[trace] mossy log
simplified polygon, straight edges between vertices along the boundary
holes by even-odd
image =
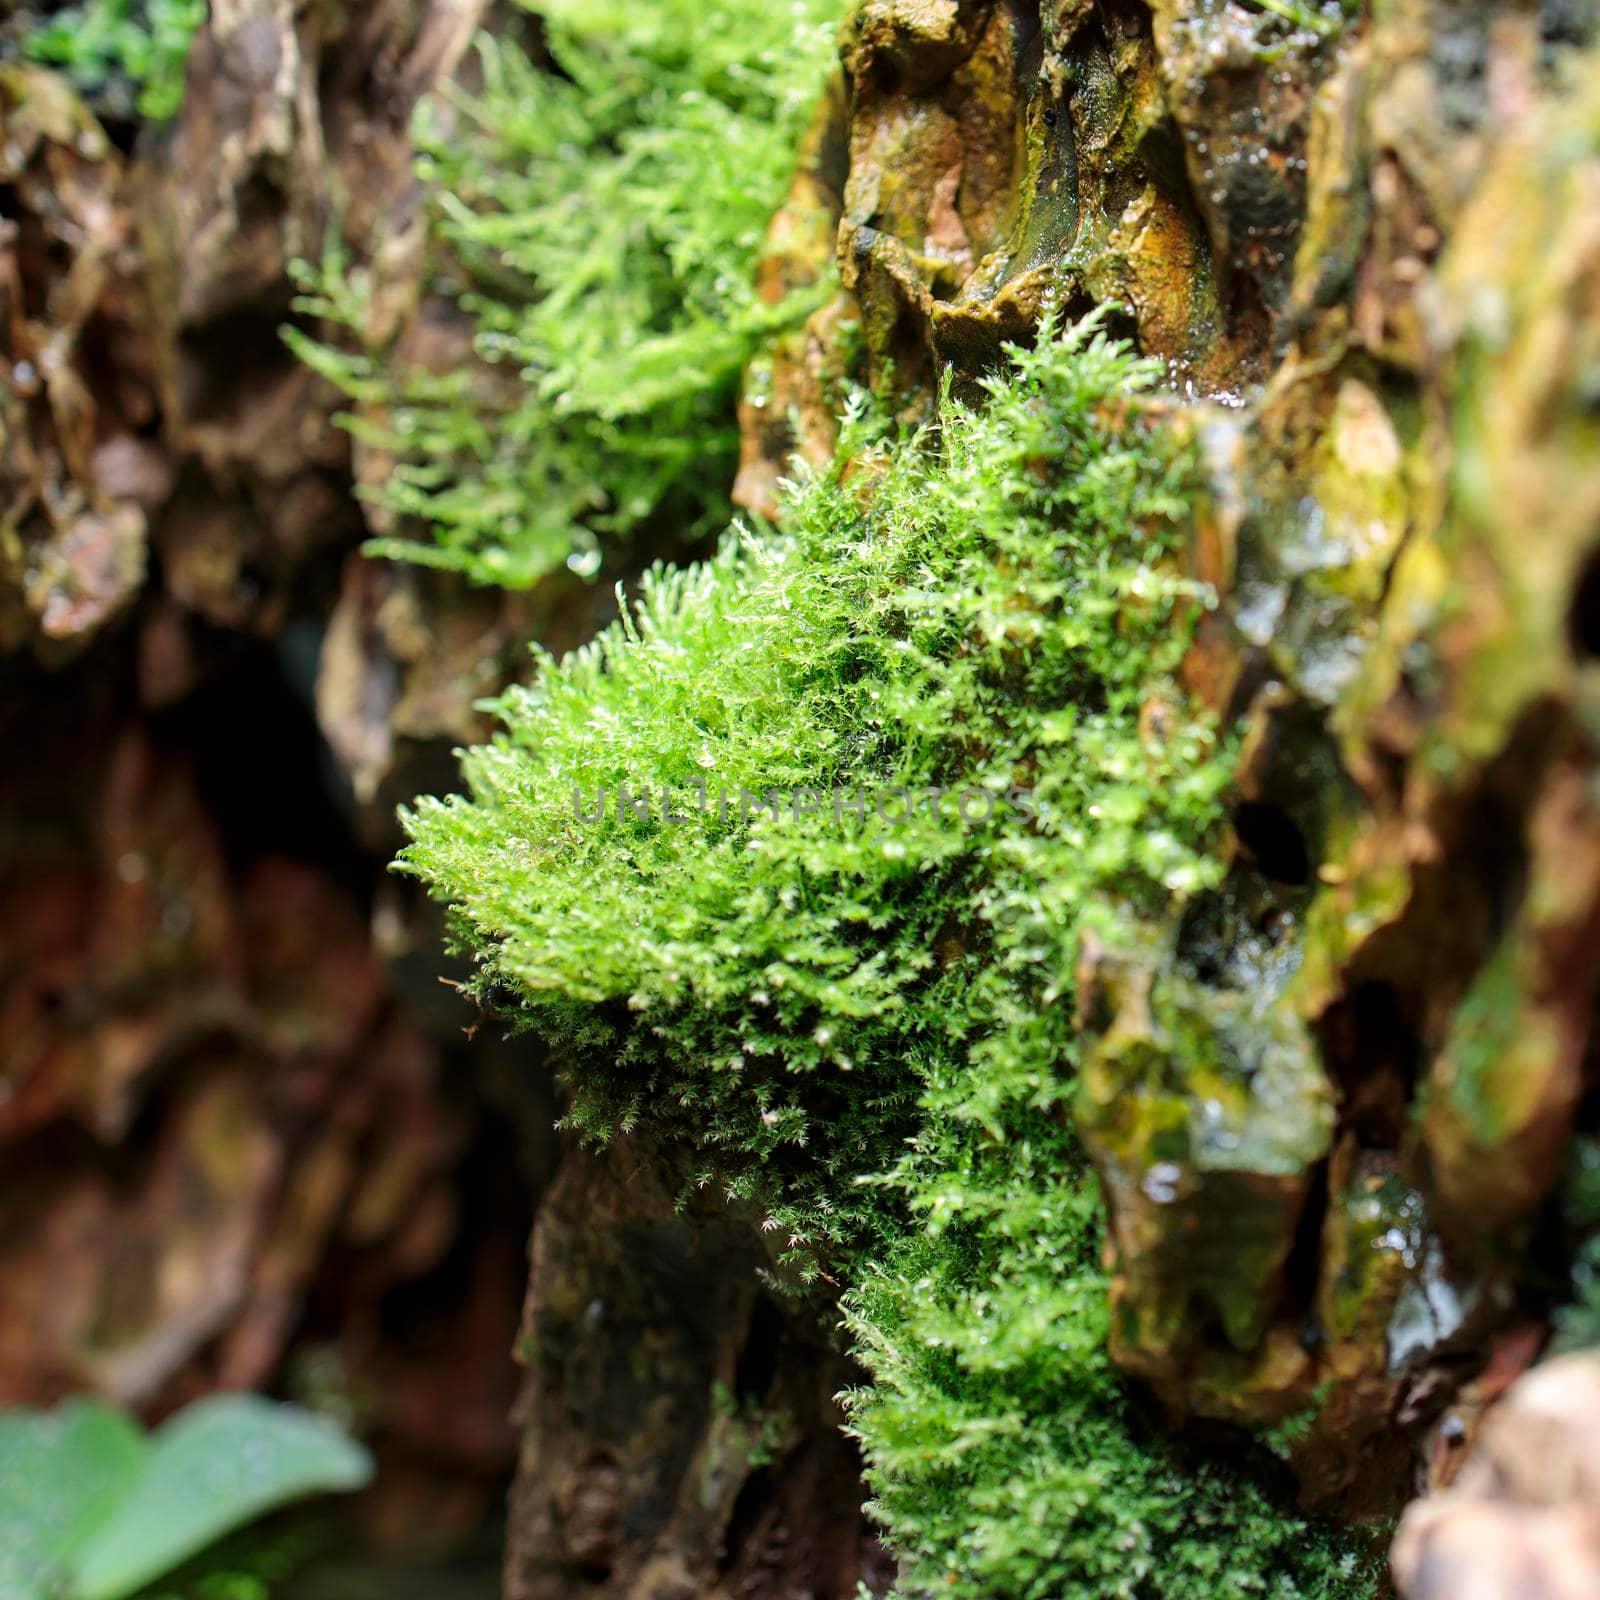
[[[794,455],[825,469],[851,383],[908,427],[982,396],[1010,346],[1098,309],[1167,379],[1149,414],[1192,465],[1175,571],[1213,603],[1173,621],[1187,648],[1139,708],[1140,741],[1207,718],[1236,752],[1203,870],[1078,942],[1073,1087],[1049,1112],[1092,1162],[1105,1219],[1106,1341],[1145,1436],[1187,1439],[1185,1462],[1283,1460],[1303,1504],[1359,1524],[1454,1476],[1486,1409],[1542,1351],[1591,1217],[1571,1176],[1594,1146],[1600,956],[1600,71],[1593,6],[1212,0],[862,0],[755,281],[761,301],[833,296],[756,357],[740,402],[739,503],[775,517]],[[410,113],[472,71],[473,1],[344,7],[244,0],[213,8],[170,129],[106,128],[54,74],[0,63],[0,349],[0,623],[8,748],[49,753],[50,771],[6,793],[7,860],[18,861],[0,1100],[0,1269],[30,1314],[0,1326],[0,1383],[19,1400],[87,1383],[145,1402],[276,1373],[327,1266],[356,1258],[374,1289],[422,1281],[450,1252],[468,1149],[513,1159],[442,1084],[437,1029],[396,996],[429,963],[434,924],[408,900],[355,891],[395,845],[393,802],[450,782],[446,747],[487,734],[480,698],[519,676],[530,637],[557,653],[591,635],[609,601],[568,569],[512,594],[357,554],[364,537],[397,533],[353,488],[383,479],[394,458],[331,427],[340,396],[278,340],[295,298],[289,263],[336,239],[364,269],[370,334],[442,369],[473,359],[459,309],[428,293]],[[871,1538],[835,1392],[855,1383],[828,1284],[801,1300],[756,1202],[673,1204],[700,1175],[685,1144],[646,1136],[566,1154],[537,1220],[521,1354],[528,1368],[507,1574],[513,1600],[886,1592],[894,1562]],[[268,654],[275,686],[308,702],[345,787],[339,846],[270,826],[191,755],[238,713],[229,663]],[[355,1344],[413,1461],[439,1449],[481,1487],[507,1460],[502,1374],[402,1357],[357,1323]],[[504,1236],[487,1224],[446,1338],[509,1341]],[[947,1583],[1000,1599],[1032,1591],[981,1551]],[[674,538],[651,526],[605,572],[630,579]],[[315,742],[294,747],[285,804],[320,790]],[[1415,1551],[1449,1529],[1414,1520],[1399,1575],[1416,1589]],[[867,504],[882,463],[864,456],[841,480]],[[939,929],[940,966],[961,962],[966,927]]]

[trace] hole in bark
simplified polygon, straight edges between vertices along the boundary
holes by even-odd
[[[1342,1095],[1341,1120],[1365,1149],[1399,1150],[1404,1136],[1422,1054],[1417,1032],[1404,1011],[1399,994],[1390,983],[1375,980],[1360,983],[1326,1011],[1319,1025],[1323,1058]]]
[[[1281,807],[1267,802],[1246,802],[1238,807],[1233,820],[1237,835],[1264,877],[1274,882],[1289,885],[1302,885],[1309,881],[1311,863],[1308,848],[1302,830]]]
[[[736,1366],[734,1389],[740,1401],[759,1402],[770,1392],[777,1375],[779,1355],[784,1329],[784,1317],[768,1296],[762,1295],[752,1309],[748,1330]]]
[[[1175,954],[1181,969],[1203,985],[1243,992],[1257,992],[1278,982],[1295,933],[1296,917],[1304,893],[1288,892],[1268,879],[1243,855],[1233,865],[1225,881],[1215,889],[1194,896],[1184,913]]]
[[[726,1572],[731,1568],[739,1553],[755,1531],[771,1500],[772,1492],[771,1472],[762,1466],[751,1473],[740,1488],[730,1515],[723,1541],[718,1553],[719,1570]]]
[[[1600,16],[1591,0],[1542,0],[1539,9],[1540,35],[1544,49],[1540,67],[1548,70],[1556,53],[1561,50],[1584,47],[1593,41]]]
[[[183,332],[180,342],[179,378],[184,414],[189,419],[221,428],[237,425],[252,398],[261,395],[272,382],[297,374],[297,359],[283,342],[280,331],[290,312],[286,296],[282,303],[227,314]]]
[[[334,766],[309,708],[286,679],[270,646],[249,648],[182,703],[152,719],[152,730],[163,749],[192,758],[197,782],[209,813],[219,820],[230,862],[237,868],[267,856],[288,856],[315,864],[348,886],[364,904],[372,889],[371,864],[352,835],[348,817],[336,798]]]
[[[1600,551],[1595,551],[1587,560],[1580,576],[1568,619],[1569,642],[1575,656],[1582,661],[1600,657]]]
[[[1329,1185],[1328,1162],[1319,1162],[1311,1178],[1304,1206],[1297,1223],[1294,1239],[1284,1267],[1284,1286],[1287,1299],[1296,1314],[1308,1316],[1315,1300],[1321,1270],[1322,1236],[1329,1203]],[[1309,1348],[1317,1345],[1322,1337],[1322,1329],[1308,1322],[1301,1335],[1301,1344]]]

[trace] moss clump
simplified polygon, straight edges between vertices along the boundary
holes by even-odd
[[[481,991],[556,1043],[572,1093],[571,1124],[594,1138],[638,1123],[702,1152],[702,1180],[766,1205],[796,1267],[844,1282],[848,1325],[875,1384],[850,1399],[880,1517],[902,1560],[902,1593],[979,1597],[1338,1595],[1369,1592],[1354,1566],[1228,1471],[1183,1471],[1140,1423],[1109,1364],[1094,1182],[1070,1127],[1075,1064],[1074,965],[1081,933],[1214,881],[1211,843],[1230,764],[1215,727],[1187,708],[1172,678],[1202,596],[1172,569],[1186,514],[1189,456],[1139,397],[1155,370],[1085,324],[1061,337],[1049,325],[973,411],[945,395],[934,428],[895,444],[860,414],[847,418],[839,468],[799,485],[782,534],[736,534],[706,566],[651,575],[635,615],[499,702],[506,731],[464,758],[470,796],[418,803],[403,864],[449,904],[456,937],[478,957]]]
[[[206,0],[88,0],[57,11],[25,37],[22,50],[29,59],[64,69],[85,93],[99,95],[119,88],[134,97],[138,116],[157,123],[173,117],[182,104],[185,65],[193,39],[206,17]]]
[[[794,174],[796,151],[831,63],[842,0],[539,0],[547,62],[500,38],[481,38],[482,90],[454,105],[448,128],[425,108],[419,124],[420,173],[434,201],[430,255],[435,290],[456,301],[474,325],[477,355],[517,377],[498,388],[473,371],[432,372],[364,339],[370,294],[336,253],[314,270],[302,264],[303,310],[349,332],[343,351],[290,334],[300,353],[364,405],[363,421],[401,461],[380,499],[392,512],[428,525],[433,540],[379,539],[372,552],[458,570],[478,581],[525,586],[563,563],[597,571],[598,540],[658,518],[691,538],[723,526],[738,452],[734,402],[740,371],[764,341],[804,316],[816,299],[798,294],[770,306],[757,295],[753,271],[768,223]]]

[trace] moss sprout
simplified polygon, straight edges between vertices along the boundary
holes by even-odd
[[[567,562],[584,573],[599,569],[600,542],[657,519],[689,541],[726,523],[737,452],[734,400],[740,373],[760,345],[807,314],[818,297],[799,293],[771,306],[757,294],[754,269],[768,223],[794,173],[797,150],[832,61],[841,0],[540,0],[544,49],[537,58],[507,37],[480,38],[481,86],[440,115],[421,115],[419,171],[433,199],[430,252],[434,288],[470,319],[478,358],[506,381],[485,383],[484,367],[433,371],[365,335],[369,289],[339,250],[301,269],[301,311],[324,320],[333,343],[289,333],[298,351],[361,404],[353,423],[396,454],[399,466],[378,497],[392,515],[414,520],[428,536],[378,539],[374,553],[459,570],[479,581],[520,587]]]
[[[22,48],[29,59],[64,69],[82,90],[95,95],[118,83],[135,97],[138,116],[153,122],[164,122],[174,116],[182,104],[185,65],[193,38],[206,18],[206,0],[90,0],[56,11],[25,37]]]

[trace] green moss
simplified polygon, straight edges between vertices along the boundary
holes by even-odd
[[[1341,4],[1316,6],[1301,4],[1296,0],[1253,0],[1261,8],[1291,24],[1297,29],[1319,37],[1330,37],[1340,32],[1354,13],[1354,7]]]
[[[924,1170],[913,1200],[957,1205],[960,1217],[932,1234],[909,1234],[882,1262],[865,1268],[850,1298],[850,1327],[875,1383],[852,1398],[853,1422],[868,1459],[874,1511],[902,1560],[901,1595],[1040,1600],[1209,1600],[1216,1595],[1351,1596],[1376,1592],[1370,1566],[1328,1534],[1292,1517],[1252,1478],[1228,1464],[1178,1456],[1131,1400],[1107,1356],[1108,1312],[1093,1187],[1059,1118],[1015,1119],[1002,1146],[929,1125],[918,1139]],[[953,1163],[941,1178],[931,1168],[939,1160]]]
[[[1261,1441],[1273,1454],[1286,1461],[1291,1460],[1295,1447],[1311,1436],[1322,1408],[1336,1391],[1336,1382],[1329,1380],[1317,1385],[1306,1404],[1274,1427],[1261,1431]]]
[[[633,616],[498,703],[505,731],[463,758],[470,795],[417,804],[402,865],[449,905],[456,939],[477,956],[480,992],[556,1043],[577,1129],[595,1139],[637,1124],[699,1150],[703,1181],[766,1205],[798,1271],[843,1283],[848,1327],[874,1382],[849,1398],[879,1518],[902,1561],[902,1594],[961,1598],[1370,1594],[1358,1567],[1229,1469],[1180,1463],[1144,1424],[1109,1364],[1095,1184],[1072,1128],[1075,957],[1086,927],[1116,935],[1128,910],[1149,917],[1218,874],[1210,849],[1231,764],[1215,727],[1185,705],[1172,678],[1203,596],[1175,572],[1192,463],[1138,397],[1156,372],[1086,325],[1060,336],[1049,324],[973,412],[945,394],[934,429],[895,443],[859,412],[847,419],[838,469],[799,485],[782,534],[735,534],[706,566],[652,574]],[[892,785],[926,797],[909,818],[873,804]],[[1140,705],[1154,691],[1174,710],[1141,726]],[[781,790],[778,815],[739,801]]]
[[[1507,1069],[1527,1046],[1528,1024],[1523,1005],[1517,940],[1507,938],[1498,945],[1474,981],[1452,1019],[1445,1055],[1451,1069],[1443,1086],[1430,1085],[1429,1096],[1442,1092],[1479,1147],[1492,1148],[1510,1134],[1515,1104],[1515,1078]]]
[[[318,1554],[331,1543],[331,1531],[325,1519],[300,1512],[281,1517],[263,1527],[233,1536],[185,1564],[180,1570],[140,1591],[134,1600],[272,1600],[273,1595],[294,1593],[296,1580],[313,1565]]]
[[[484,369],[430,371],[365,334],[371,286],[335,251],[315,269],[301,263],[302,310],[346,331],[338,350],[290,332],[296,348],[364,407],[357,422],[399,455],[399,467],[378,498],[393,513],[431,529],[431,540],[379,539],[372,552],[459,570],[479,581],[523,586],[563,563],[597,571],[600,541],[658,519],[689,539],[724,525],[738,449],[733,401],[741,369],[778,330],[796,324],[822,297],[795,293],[773,306],[758,296],[753,272],[767,226],[795,172],[795,154],[830,66],[841,0],[663,0],[539,0],[548,64],[501,37],[479,40],[483,86],[442,121],[425,106],[419,123],[420,173],[432,198],[430,258],[436,291],[455,301],[472,323],[477,354],[503,381],[486,381]]]
[[[1554,1314],[1557,1352],[1600,1347],[1600,1141],[1583,1136],[1574,1141],[1561,1191],[1561,1210],[1573,1247],[1566,1301]]]
[[[207,17],[205,0],[90,0],[55,12],[24,39],[24,54],[34,61],[63,68],[83,91],[94,94],[119,81],[136,93],[137,113],[148,121],[161,122],[174,116],[182,104],[185,64],[194,36]]]

